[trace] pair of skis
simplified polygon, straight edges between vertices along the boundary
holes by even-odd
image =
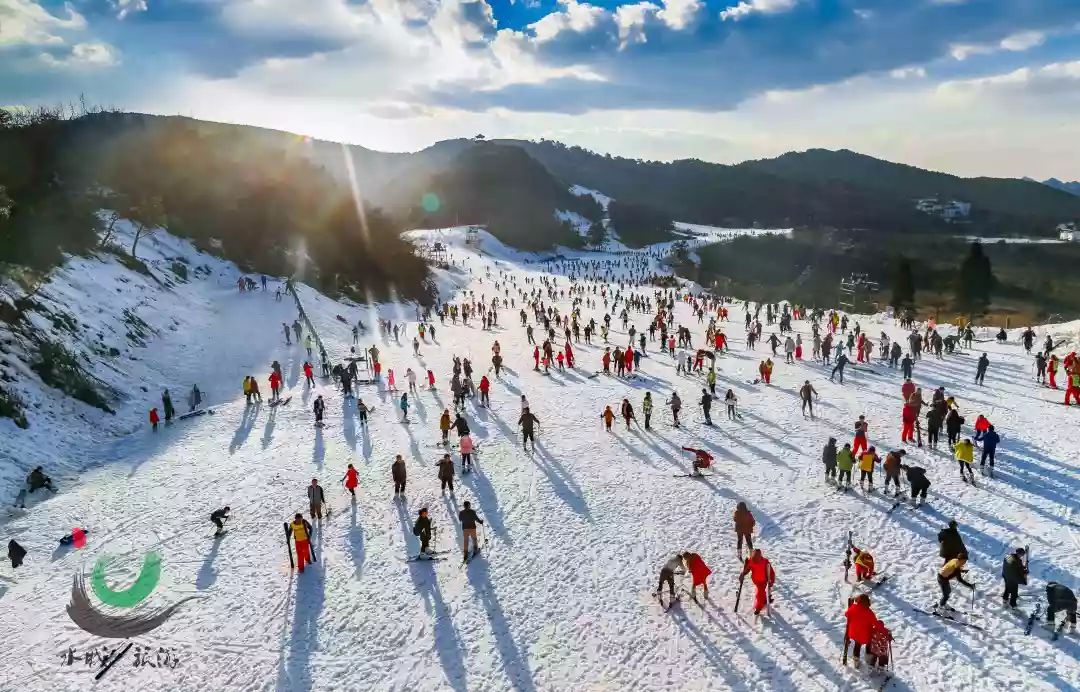
[[[919,608],[913,607],[912,611],[922,614],[929,615],[953,622],[960,625],[979,630],[984,630],[985,628],[979,625],[961,620],[953,616],[947,612],[938,612],[926,611]]]
[[[289,522],[284,522],[285,540],[291,569],[295,569],[296,566],[293,555],[293,548],[290,539],[292,534]],[[312,563],[317,562],[315,551],[313,546],[309,540],[308,548]]]

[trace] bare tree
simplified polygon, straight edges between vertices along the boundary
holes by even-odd
[[[128,199],[123,210],[125,216],[133,222],[135,230],[135,235],[132,246],[131,255],[135,259],[138,243],[143,237],[151,234],[165,222],[165,216],[162,198],[156,195],[148,195]]]

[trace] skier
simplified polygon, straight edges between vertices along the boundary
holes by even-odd
[[[321,395],[318,395],[313,405],[313,411],[315,415],[315,425],[321,427],[323,424],[323,416],[325,409],[325,403]]]
[[[958,530],[958,526],[956,520],[951,520],[946,528],[940,531],[938,535],[939,547],[939,556],[946,562],[962,554],[967,555],[966,548]]]
[[[888,492],[890,483],[895,485],[894,497],[899,495],[901,491],[900,474],[903,459],[907,452],[901,449],[891,451],[887,454],[883,463],[883,467],[885,474],[884,492]]]
[[[447,452],[437,464],[438,468],[438,477],[441,482],[441,492],[445,493],[448,488],[452,497],[454,494],[454,487],[453,483],[454,477],[454,465],[450,454]]]
[[[460,413],[457,413],[453,423],[453,427],[459,436],[460,437],[464,435],[470,434],[470,430],[468,424]]]
[[[869,551],[862,550],[852,544],[851,548],[855,556],[854,563],[856,570],[856,583],[871,580],[876,574],[874,558]]]
[[[974,484],[974,475],[972,466],[974,457],[974,445],[968,437],[954,445],[955,457],[959,465],[961,478],[967,482]],[[967,473],[965,477],[965,469]]]
[[[535,450],[535,442],[534,425],[539,425],[539,419],[526,407],[519,418],[518,425],[522,428],[523,444],[523,449],[526,449],[527,443],[531,441],[533,450]]]
[[[464,501],[464,509],[460,511],[458,517],[461,524],[463,535],[463,562],[467,562],[469,558],[468,546],[471,539],[474,548],[473,557],[480,552],[480,546],[477,539],[477,529],[476,524],[484,524],[483,520],[479,518],[476,512],[472,509],[470,501]]]
[[[987,369],[989,365],[989,360],[987,354],[983,353],[977,363],[977,367],[975,379],[976,384],[983,385]]]
[[[391,468],[391,473],[394,484],[394,499],[403,498],[406,486],[407,476],[407,469],[403,458],[401,454],[397,454]]]
[[[840,352],[835,359],[836,363],[830,376],[830,381],[834,381],[835,376],[839,373],[839,383],[843,385],[843,373],[845,368],[849,361],[846,355]]]
[[[852,471],[854,466],[855,456],[852,450],[850,443],[845,443],[844,447],[838,453],[836,459],[836,465],[839,472],[839,476],[837,480],[837,486],[845,485],[846,479],[846,487],[850,488],[852,481]]]
[[[775,580],[775,573],[768,559],[764,557],[760,549],[754,549],[751,556],[745,563],[741,578],[745,578],[747,574],[751,575],[751,580],[755,587],[754,614],[758,615],[772,601],[771,590]]]
[[[1026,552],[1024,548],[1017,548],[1014,552],[1004,558],[1002,566],[1002,576],[1004,583],[1004,590],[1001,599],[1013,608],[1017,607],[1019,587],[1027,584],[1028,568],[1025,559]]]
[[[804,383],[799,392],[802,403],[802,413],[805,417],[807,408],[809,408],[811,420],[814,418],[813,407],[813,401],[812,397],[820,397],[807,379]]]
[[[282,323],[282,326],[286,341],[286,345],[291,345],[291,336],[289,328],[286,323]]]
[[[348,492],[352,495],[353,500],[355,500],[355,490],[358,484],[358,473],[351,462],[347,466],[347,470],[343,478],[344,486]]]
[[[417,377],[415,372],[411,368],[407,368],[406,374],[406,378],[408,382],[409,387],[409,391],[415,394],[418,393],[416,382]]]
[[[705,420],[705,424],[709,426],[713,425],[710,414],[712,401],[712,397],[707,390],[703,388],[702,391],[702,396],[700,400],[700,405],[702,409]]]
[[[309,541],[312,530],[311,524],[303,518],[302,513],[296,513],[293,521],[290,525],[287,537],[291,537],[294,541],[298,572],[303,573],[305,565],[309,560],[310,556],[309,547]]]
[[[729,388],[725,395],[726,410],[728,419],[733,420],[739,417],[737,410],[737,405],[738,399],[733,390]]]
[[[710,453],[705,450],[685,446],[681,449],[694,453],[696,458],[693,461],[693,466],[692,475],[698,476],[702,476],[701,469],[710,467],[714,457]]]
[[[490,381],[486,375],[482,375],[479,386],[480,396],[480,406],[486,407],[490,405],[489,397],[490,385]]]
[[[310,513],[313,519],[322,520],[322,508],[325,501],[325,495],[323,489],[318,483],[317,478],[312,478],[311,484],[308,486],[307,491]]]
[[[1066,619],[1070,625],[1070,631],[1075,633],[1077,621],[1077,598],[1071,589],[1055,581],[1047,582],[1046,590],[1047,602],[1046,621],[1052,625],[1055,623],[1056,614],[1061,611],[1066,611]]]
[[[630,429],[630,423],[635,418],[633,410],[629,400],[624,398],[622,402],[620,411],[622,418],[623,416],[628,432]]]
[[[951,581],[955,580],[974,591],[974,585],[963,578],[968,555],[966,551],[962,551],[955,557],[947,561],[939,571],[937,577],[942,596],[934,610],[937,613],[956,610],[948,605],[948,600],[952,592]]]
[[[872,446],[859,456],[860,478],[860,488],[865,489],[864,484],[868,483],[870,492],[874,491],[873,476],[875,465],[881,461],[876,452],[876,448]]]
[[[462,472],[466,473],[472,470],[472,454],[474,450],[474,443],[470,435],[466,435],[459,438],[460,452],[461,456]]]
[[[856,668],[861,666],[860,655],[863,647],[867,647],[868,653],[871,640],[871,634],[875,626],[879,622],[871,607],[869,595],[864,593],[859,595],[850,604],[844,614],[846,619],[845,648],[844,655],[846,660],[847,646],[849,642],[853,642],[853,663]]]
[[[280,391],[282,382],[282,378],[278,371],[273,370],[269,378],[269,382],[271,390],[271,402],[280,401]]]
[[[306,360],[303,365],[303,370],[305,378],[305,385],[308,386],[314,387],[315,383],[313,375],[313,369],[311,363]]]
[[[408,415],[408,410],[409,406],[408,401],[408,392],[403,392],[401,396],[399,401],[399,405],[403,415],[402,422],[407,423],[409,422]]]
[[[692,600],[697,601],[696,590],[698,586],[702,586],[704,598],[709,599],[709,589],[706,581],[713,571],[706,564],[701,556],[697,553],[687,551],[683,555],[687,570],[690,572],[692,583],[690,593]]]
[[[651,396],[651,392],[646,392],[642,404],[642,409],[644,417],[644,430],[650,430],[651,417],[653,409],[653,401]]]
[[[1001,440],[1000,436],[995,430],[994,425],[989,425],[982,439],[983,444],[980,463],[980,469],[983,469],[987,461],[989,461],[989,474],[993,477],[994,460],[996,449]]]
[[[864,415],[860,415],[854,426],[854,438],[852,446],[852,454],[858,454],[860,450],[864,451],[868,448],[867,441],[868,424]]]
[[[612,423],[615,417],[615,416],[609,404],[601,414],[600,417],[604,422],[605,430],[610,433],[612,429]]]
[[[740,501],[737,505],[733,515],[735,531],[737,535],[737,553],[739,561],[743,563],[743,553],[742,551],[744,539],[748,550],[753,551],[753,541],[752,536],[756,521],[752,513],[747,507],[745,501]]]
[[[418,537],[421,542],[419,556],[421,557],[429,555],[432,551],[430,550],[429,546],[434,530],[432,523],[428,515],[428,510],[426,506],[419,510],[417,518],[412,529],[413,535]]]
[[[678,414],[681,409],[681,400],[678,395],[674,390],[668,403],[671,408],[673,417],[673,424],[677,429],[679,426]]]
[[[920,503],[917,499],[921,495],[921,501],[925,502],[928,490],[931,484],[926,477],[926,471],[923,467],[901,464],[901,468],[906,472],[908,482],[910,486],[912,506],[917,508]]]
[[[831,478],[836,484],[836,471],[838,456],[836,446],[836,438],[830,437],[823,449],[822,454],[822,462],[825,467],[825,477],[827,483]]]
[[[193,387],[188,397],[189,403],[189,411],[194,411],[202,404],[202,395],[196,383]]]
[[[674,578],[676,574],[685,574],[685,565],[683,555],[681,552],[670,559],[661,567],[658,585],[656,590],[653,595],[660,599],[665,583],[668,585],[670,600],[674,601],[678,598],[675,591]]]
[[[440,417],[439,423],[439,427],[441,434],[441,442],[445,445],[449,444],[448,437],[451,426],[451,421],[448,409],[444,409],[444,410]]]
[[[229,519],[230,507],[226,506],[214,511],[210,516],[211,522],[216,526],[215,537],[219,537],[225,533],[224,526],[224,522]]]

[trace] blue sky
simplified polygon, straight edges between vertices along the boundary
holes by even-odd
[[[0,0],[0,105],[22,105],[74,99],[82,92],[91,101],[129,109],[267,126],[389,150],[415,150],[443,138],[478,134],[558,139],[613,153],[662,160],[690,157],[729,162],[818,146],[844,148],[961,174],[1080,177],[1080,0],[301,0]]]

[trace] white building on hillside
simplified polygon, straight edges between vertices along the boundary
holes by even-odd
[[[955,200],[946,202],[942,202],[935,198],[924,198],[916,200],[915,206],[918,210],[930,215],[939,217],[950,222],[957,222],[965,220],[970,216],[972,203]]]
[[[1080,229],[1076,223],[1062,223],[1057,226],[1060,239],[1067,242],[1080,242]]]

